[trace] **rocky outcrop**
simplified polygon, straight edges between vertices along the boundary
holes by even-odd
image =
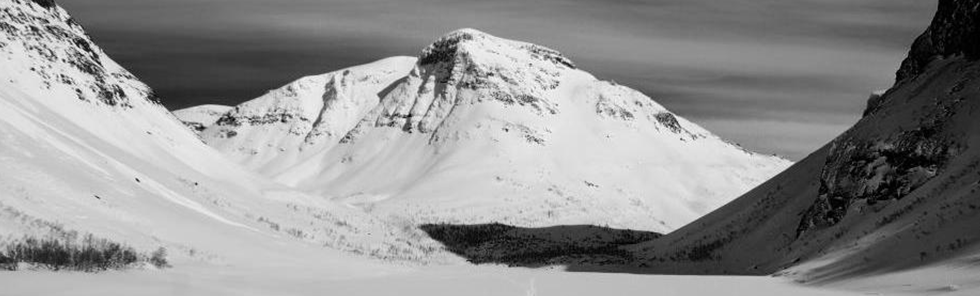
[[[54,0],[30,0],[33,2],[42,7],[47,8],[53,8],[57,6],[57,5]]]
[[[819,199],[804,215],[797,232],[797,237],[809,230],[826,228],[842,221],[852,205],[859,204],[876,205],[877,203],[901,200],[930,180],[940,174],[950,160],[959,154],[962,144],[954,139],[955,135],[946,132],[945,122],[939,118],[928,125],[918,127],[914,130],[902,131],[880,137],[870,138],[847,137],[836,140],[831,150],[832,154],[821,176]]]
[[[130,73],[108,58],[100,48],[96,46],[78,23],[74,22],[66,12],[50,0],[12,0],[14,4],[0,7],[0,50],[6,54],[20,58],[0,61],[0,65],[15,81],[29,79],[40,84],[46,89],[66,89],[76,95],[79,100],[112,106],[131,107],[134,99],[148,99],[155,102],[156,98],[150,89]]]
[[[971,59],[980,58],[980,9],[980,0],[939,0],[938,10],[929,28],[915,40],[908,56],[903,62],[897,74],[896,84],[900,84],[921,74],[933,59],[961,55]]]

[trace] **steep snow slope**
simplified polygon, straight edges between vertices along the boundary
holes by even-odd
[[[410,245],[404,240],[416,234],[400,225],[384,223],[354,210],[305,195],[249,172],[204,144],[159,104],[155,103],[150,89],[106,56],[64,10],[48,1],[12,1],[0,1],[0,143],[0,243],[26,235],[65,235],[72,232],[90,233],[143,248],[168,247],[177,265],[197,261],[243,265],[309,264],[313,262],[349,262],[329,248],[341,249],[381,258],[415,260],[436,248],[417,237]],[[266,262],[253,262],[256,255],[265,258]],[[374,269],[370,263],[363,268]]]
[[[637,265],[653,272],[767,274],[792,266],[786,273],[804,281],[829,281],[938,264],[955,267],[965,273],[976,273],[975,262],[980,250],[980,232],[976,227],[980,221],[980,85],[980,65],[976,49],[980,1],[947,1],[943,0],[931,26],[916,42],[898,74],[895,86],[883,94],[871,97],[864,118],[837,139],[786,171],[723,208],[665,237],[632,248],[642,259]]]
[[[175,111],[172,114],[179,118],[186,126],[197,132],[203,131],[206,127],[214,124],[221,116],[230,111],[233,107],[221,105],[212,105],[202,105]]]
[[[412,57],[393,57],[372,63],[321,75],[305,77],[256,99],[237,106],[219,116],[215,125],[221,128],[212,128],[203,132],[202,136],[215,147],[224,151],[232,158],[252,168],[271,176],[284,169],[303,161],[311,155],[332,148],[366,114],[378,103],[378,93],[396,80],[406,75],[416,61]],[[194,121],[192,117],[183,117],[187,112],[204,107],[193,107],[174,113],[186,121]]]
[[[418,59],[396,58],[319,76],[305,78],[255,100],[237,106],[201,134],[206,142],[245,164],[288,185],[387,216],[397,216],[419,222],[483,223],[498,222],[524,226],[541,226],[557,224],[596,224],[668,232],[723,204],[786,167],[787,160],[751,153],[724,141],[695,124],[677,116],[638,91],[594,78],[556,51],[528,43],[503,39],[467,28],[442,37],[422,51]]]

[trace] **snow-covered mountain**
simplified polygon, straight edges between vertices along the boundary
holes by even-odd
[[[790,163],[780,158],[748,152],[675,115],[645,95],[627,87],[599,79],[579,69],[559,52],[538,45],[499,38],[470,28],[450,32],[422,50],[418,58],[397,57],[317,76],[307,77],[233,108],[200,134],[207,143],[240,162],[287,185],[386,216],[399,216],[413,221],[470,223],[499,222],[525,226],[564,224],[595,224],[668,232],[725,203],[785,168]]]
[[[665,237],[631,248],[641,258],[636,265],[655,272],[768,274],[792,266],[785,273],[804,281],[836,280],[929,266],[941,266],[951,282],[957,273],[975,275],[975,270],[957,268],[974,265],[980,254],[980,232],[976,227],[980,221],[980,125],[980,37],[980,0],[961,1],[943,0],[931,25],[916,41],[898,73],[894,87],[882,94],[872,95],[864,116],[856,125],[827,145],[776,177],[722,208]],[[940,284],[953,284],[940,279],[931,279]],[[913,271],[912,275],[931,276]]]
[[[236,265],[338,263],[346,260],[331,248],[377,257],[415,260],[436,248],[419,237],[407,245],[403,238],[418,234],[398,224],[381,221],[358,211],[298,192],[253,173],[209,147],[157,102],[149,88],[105,55],[63,9],[49,1],[0,0],[0,180],[0,245],[24,235],[40,237],[89,233],[145,249],[168,248],[175,264],[206,262]],[[267,262],[255,262],[256,255],[269,258]]]

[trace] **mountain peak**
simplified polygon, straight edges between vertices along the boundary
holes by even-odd
[[[238,106],[200,134],[203,140],[247,166],[294,187],[314,190],[353,206],[367,205],[378,213],[384,211],[418,221],[452,221],[464,223],[512,222],[523,225],[560,224],[614,224],[625,227],[667,232],[720,205],[786,167],[786,160],[751,153],[728,143],[686,119],[679,117],[637,90],[599,79],[575,66],[557,51],[529,43],[501,38],[473,29],[460,29],[444,35],[423,50],[417,59],[405,58],[364,68],[372,71],[345,71],[295,84]],[[385,172],[385,178],[378,178],[377,172]]]
[[[899,84],[920,75],[933,59],[959,55],[972,59],[980,58],[980,24],[978,24],[978,11],[980,11],[980,0],[939,0],[937,12],[928,29],[916,39],[911,48],[909,55],[903,62],[897,74],[896,84]]]
[[[457,43],[468,40],[472,40],[490,38],[498,38],[485,32],[472,28],[461,28],[445,34],[437,39],[436,43],[442,42]]]
[[[566,74],[577,71],[573,63],[557,51],[530,43],[501,38],[473,29],[461,29],[446,34],[422,50],[415,68],[405,80],[390,89],[382,99],[375,125],[394,127],[399,127],[408,132],[433,133],[453,114],[465,113],[456,106],[467,105],[478,105],[487,100],[498,101],[509,106],[517,105],[528,108],[534,114],[543,116],[558,114],[558,102],[549,93],[557,91]]]
[[[447,33],[422,50],[419,56],[419,65],[427,65],[441,63],[452,63],[462,58],[467,58],[471,59],[475,56],[506,56],[521,59],[514,56],[529,56],[533,59],[549,61],[557,65],[575,69],[574,63],[556,50],[533,44],[501,38],[494,36],[476,29],[464,28]]]
[[[434,64],[442,62],[450,62],[457,58],[459,54],[465,52],[466,48],[463,45],[470,42],[477,43],[498,43],[503,40],[478,30],[469,28],[463,28],[446,34],[438,38],[435,42],[424,48],[419,56],[419,64],[422,65]]]

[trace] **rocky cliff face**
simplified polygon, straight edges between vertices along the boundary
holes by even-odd
[[[930,62],[936,59],[959,55],[972,59],[980,58],[980,16],[978,12],[980,8],[980,1],[974,0],[939,0],[938,10],[929,28],[920,36],[914,42],[908,57],[902,64],[897,74],[896,83],[901,83],[914,78],[923,72]]]
[[[54,0],[30,0],[33,2],[42,7],[51,9],[52,8],[56,7],[56,4]]]

